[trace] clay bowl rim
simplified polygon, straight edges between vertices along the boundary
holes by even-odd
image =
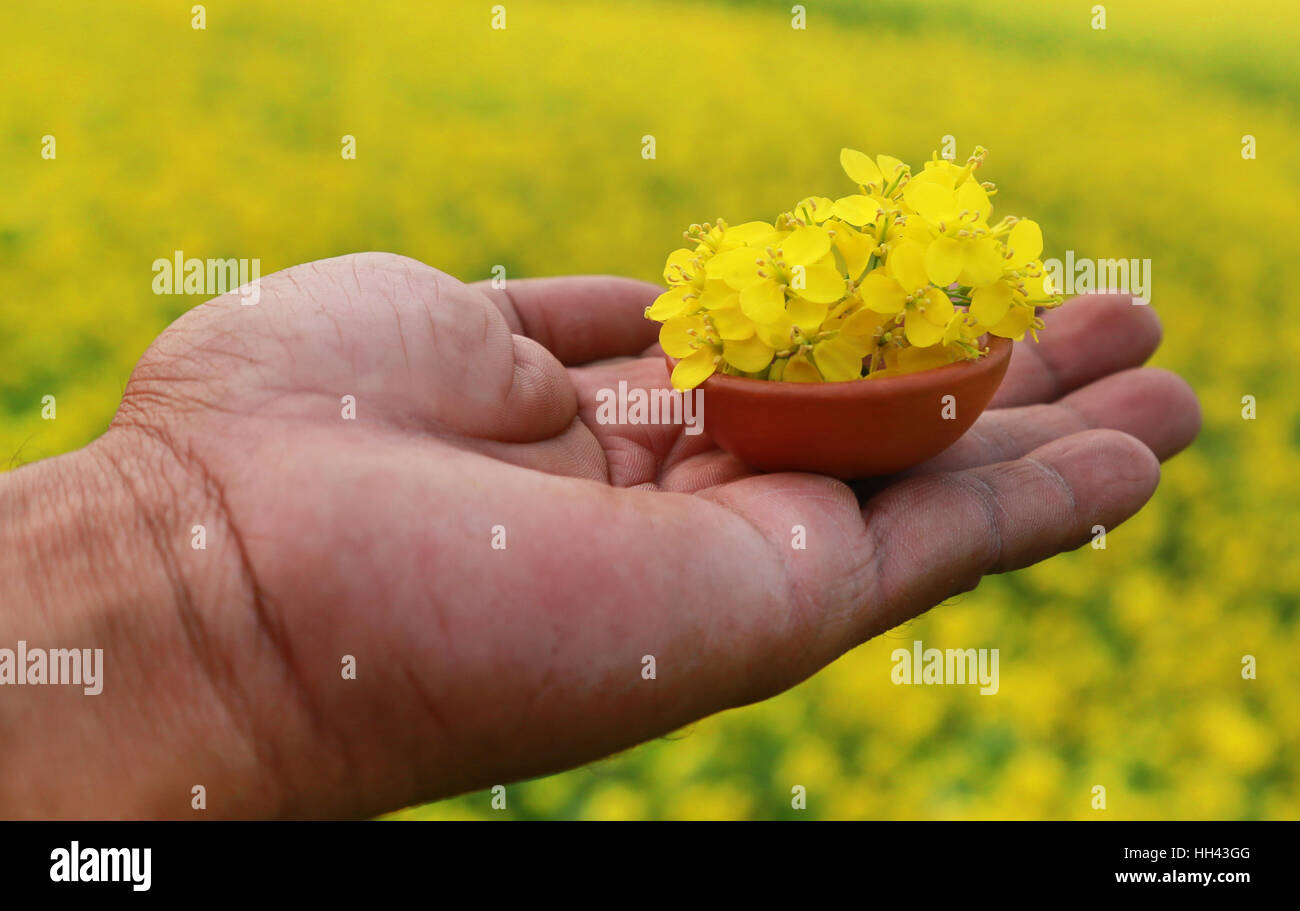
[[[765,380],[714,373],[695,389],[704,389],[712,384],[734,391],[748,391],[764,397],[783,397],[791,395],[801,398],[818,399],[835,399],[887,397],[901,390],[919,391],[931,386],[940,385],[951,371],[958,370],[990,371],[1009,358],[1013,348],[1014,340],[997,336],[989,336],[989,354],[975,361],[963,360],[914,373],[869,379],[865,378],[817,383],[805,383]],[[676,360],[666,356],[671,369]]]

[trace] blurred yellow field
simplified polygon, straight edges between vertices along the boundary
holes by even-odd
[[[415,257],[465,280],[606,271],[656,281],[685,224],[721,216],[736,222],[768,216],[809,193],[847,193],[836,159],[842,145],[923,162],[951,136],[961,156],[984,144],[999,212],[1032,212],[1048,238],[1044,255],[1151,260],[1151,299],[1166,329],[1155,363],[1186,376],[1200,394],[1206,426],[1197,444],[1168,464],[1155,500],[1107,541],[998,579],[851,653],[795,690],[582,769],[512,787],[505,811],[484,792],[394,814],[400,818],[1300,818],[1300,560],[1295,557],[1300,497],[1300,313],[1294,294],[1270,286],[1300,261],[1300,62],[1300,8],[1260,0],[1106,3],[1106,29],[1094,28],[1090,4],[879,0],[807,4],[807,29],[792,29],[790,4],[650,2],[507,2],[507,28],[491,29],[491,4],[208,3],[206,30],[191,28],[190,3],[8,3],[0,12],[0,54],[6,73],[0,128],[0,455],[9,467],[77,448],[104,430],[136,358],[168,323],[202,298],[153,293],[151,263],[174,256],[260,258],[262,273],[356,250],[388,250]],[[970,687],[894,686],[890,652],[919,638],[928,646],[999,648],[1002,683],[994,699]],[[807,810],[791,809],[792,786],[807,787]],[[45,395],[57,397],[57,420],[41,418]],[[1243,656],[1255,656],[1258,679],[1242,679]],[[1092,808],[1095,786],[1106,788],[1106,810]],[[54,136],[56,157],[42,157],[44,137]],[[354,136],[355,161],[339,151]]]

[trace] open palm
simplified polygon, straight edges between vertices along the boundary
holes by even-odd
[[[1177,376],[1140,365],[1159,343],[1159,325],[1150,310],[1114,296],[1079,299],[1050,315],[1042,343],[1018,343],[995,404],[955,446],[906,477],[854,485],[811,474],[755,474],[708,442],[673,425],[605,425],[595,421],[596,391],[618,385],[663,387],[668,375],[642,311],[660,289],[627,279],[586,277],[510,281],[507,290],[464,284],[413,260],[382,254],[360,254],[299,266],[263,279],[255,307],[230,294],[191,311],[163,334],[138,365],[109,435],[118,452],[158,453],[157,522],[175,543],[176,628],[192,648],[213,722],[208,737],[238,741],[203,753],[211,779],[260,780],[225,796],[222,815],[365,815],[426,799],[570,767],[663,733],[709,713],[773,695],[809,675],[848,649],[976,584],[983,575],[1022,567],[1084,542],[1095,524],[1111,528],[1140,508],[1158,484],[1159,461],[1190,443],[1200,425],[1196,398]],[[206,548],[192,547],[193,526],[202,524]],[[806,548],[791,547],[794,526],[803,526]],[[356,680],[340,672],[354,660]]]

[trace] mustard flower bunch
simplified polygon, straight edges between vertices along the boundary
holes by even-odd
[[[839,198],[808,197],[774,220],[731,225],[723,221],[693,225],[684,233],[689,245],[671,252],[662,275],[669,288],[645,311],[648,318],[662,323],[660,341],[665,353],[678,361],[671,376],[674,388],[692,389],[716,372],[765,380],[810,383],[856,380],[910,373],[984,355],[986,335],[1018,339],[1043,327],[1036,308],[1061,304],[1041,261],[1042,234],[1035,221],[1009,216],[990,224],[995,185],[975,178],[987,152],[979,146],[963,166],[936,156],[917,174],[897,158],[842,149],[840,164],[859,192]]]

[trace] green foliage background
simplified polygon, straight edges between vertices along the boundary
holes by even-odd
[[[207,30],[191,29],[189,2],[59,2],[0,7],[0,459],[14,465],[82,446],[106,426],[135,358],[193,299],[151,294],[151,262],[160,256],[261,257],[264,271],[366,248],[403,252],[470,280],[503,263],[511,276],[607,271],[652,279],[689,221],[767,217],[805,194],[847,192],[836,158],[843,144],[921,162],[951,133],[963,156],[978,142],[992,150],[985,174],[999,183],[998,210],[1031,214],[1044,225],[1048,255],[1150,258],[1167,341],[1155,361],[1188,377],[1201,395],[1207,422],[1201,441],[1169,464],[1155,501],[1107,542],[999,579],[852,653],[796,690],[580,770],[510,787],[508,811],[492,811],[483,792],[397,814],[400,818],[671,818],[1239,818],[1300,816],[1300,565],[1294,543],[1300,502],[1297,302],[1282,277],[1299,262],[1300,8],[1261,0],[1106,3],[1107,29],[1092,29],[1088,2],[809,1],[807,31],[791,29],[790,3],[507,2],[507,29],[490,29],[490,4],[207,2]],[[888,653],[916,637],[935,647],[999,647],[1002,692],[989,698],[968,687],[893,687]],[[42,395],[58,396],[58,421],[40,420]],[[790,810],[792,785],[808,787],[808,811]],[[358,160],[340,158],[341,135],[357,136]],[[1241,419],[1242,396],[1258,398],[1258,420]],[[1242,159],[1242,135],[1257,136],[1258,160]],[[1259,680],[1241,679],[1245,654],[1258,658]],[[39,157],[44,134],[57,137],[57,160]],[[1107,787],[1108,809],[1091,810],[1091,788]],[[642,135],[657,137],[657,159],[641,159]]]

